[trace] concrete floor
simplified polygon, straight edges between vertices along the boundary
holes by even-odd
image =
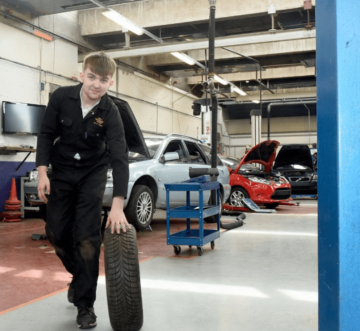
[[[150,257],[140,259],[140,263],[144,316],[143,331],[167,330],[176,331],[239,331],[317,331],[317,224],[316,201],[301,201],[300,207],[285,208],[276,214],[261,214],[247,213],[246,224],[242,227],[221,233],[221,238],[215,241],[216,247],[212,251],[209,245],[204,246],[204,255],[199,257],[195,249],[190,250],[184,245],[180,256],[175,256],[171,246],[167,246],[162,238],[159,247],[163,254],[154,254]],[[0,312],[0,328],[4,330],[55,331],[78,330],[75,322],[76,308],[67,302],[67,293],[64,288],[39,299]],[[95,311],[98,317],[98,330],[112,330],[108,318],[104,276],[100,276]],[[140,258],[150,246],[142,245],[152,234],[165,232],[166,226],[163,220],[164,212],[158,212],[154,222],[155,231],[151,233],[142,232],[138,236]],[[223,216],[222,222],[235,220],[235,216]],[[0,256],[0,269],[5,268],[3,256]],[[9,299],[1,295],[0,302]],[[14,294],[18,288],[13,288]]]

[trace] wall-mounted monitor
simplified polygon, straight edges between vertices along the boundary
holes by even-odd
[[[26,134],[33,135],[37,135],[40,131],[40,129],[45,112],[46,106],[42,105],[20,103],[16,103],[4,101],[2,104],[2,134],[17,134],[22,135]]]

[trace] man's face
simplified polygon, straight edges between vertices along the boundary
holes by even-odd
[[[80,72],[80,78],[83,85],[82,92],[82,96],[85,102],[94,102],[100,99],[114,83],[110,74],[104,77],[93,73],[91,69],[87,67],[84,72]]]

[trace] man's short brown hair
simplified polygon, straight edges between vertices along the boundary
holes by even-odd
[[[116,68],[116,64],[114,60],[106,54],[103,52],[95,52],[87,55],[84,60],[83,65],[83,72],[85,71],[88,66],[92,72],[103,77],[110,75],[112,77],[114,73]]]

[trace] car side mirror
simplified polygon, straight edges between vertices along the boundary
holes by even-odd
[[[167,153],[166,153],[160,157],[159,161],[162,163],[164,163],[168,161],[179,160],[180,158],[179,154],[176,152],[169,152]]]

